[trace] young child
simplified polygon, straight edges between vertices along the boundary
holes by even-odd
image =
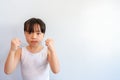
[[[46,45],[46,46],[41,45],[41,43],[44,37],[46,28],[45,23],[40,19],[36,18],[32,18],[28,20],[24,23],[24,33],[27,43],[28,41],[28,46],[27,46],[20,48],[21,42],[18,38],[15,38],[11,40],[11,48],[10,48],[8,56],[6,61],[5,64],[4,70],[6,74],[9,74],[13,72],[20,61],[21,67],[21,71],[23,79],[24,80],[49,80],[49,69],[48,64],[49,64],[51,69],[53,73],[58,73],[60,71],[60,67],[58,59],[56,53],[53,43],[54,43],[52,39],[50,38],[45,41]]]

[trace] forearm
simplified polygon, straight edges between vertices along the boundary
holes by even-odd
[[[5,61],[5,66],[4,70],[6,74],[10,74],[14,69],[15,65],[14,66],[15,60],[15,51],[10,50],[10,51],[7,58],[6,63]]]
[[[50,66],[52,70],[53,73],[58,73],[60,70],[60,66],[58,58],[55,51],[53,51],[49,53],[49,59],[48,57],[50,65]]]
[[[48,48],[48,59],[51,69],[53,73],[58,73],[60,70],[60,66],[58,58],[53,44],[54,41],[53,40],[49,38],[49,39],[46,40],[46,45]]]
[[[17,38],[15,38],[11,40],[11,45],[8,56],[6,60],[4,68],[4,72],[7,74],[11,74],[9,73],[13,72],[17,65],[20,60],[21,52],[21,48],[19,48],[19,47],[21,43],[19,39]]]

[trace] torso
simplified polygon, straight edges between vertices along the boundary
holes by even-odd
[[[29,51],[29,47],[27,48],[28,47],[24,47],[22,48],[21,61],[21,68],[23,79],[24,80],[49,80],[49,71],[47,57],[47,48],[45,47],[41,47],[37,50],[34,52]]]

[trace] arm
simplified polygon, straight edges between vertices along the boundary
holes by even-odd
[[[51,39],[47,39],[46,42],[46,44],[48,48],[48,61],[50,65],[51,69],[53,73],[58,73],[60,70],[60,66],[59,62],[55,49],[53,45],[53,40]]]
[[[12,73],[15,69],[17,65],[20,61],[20,58],[21,54],[20,56],[21,51],[20,47],[18,50],[19,44],[20,46],[20,41],[17,39],[13,39],[11,42],[11,47],[7,58],[5,63],[4,70],[5,73],[8,74]]]

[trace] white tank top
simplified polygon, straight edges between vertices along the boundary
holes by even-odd
[[[24,80],[49,80],[49,70],[47,58],[47,48],[45,47],[39,52],[34,54],[28,51],[26,47],[24,47],[22,48],[21,63],[21,71],[23,79]]]

